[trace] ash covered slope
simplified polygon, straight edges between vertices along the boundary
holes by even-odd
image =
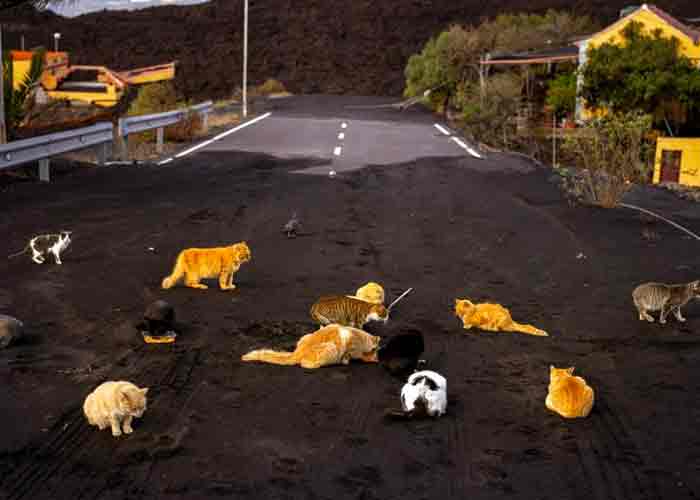
[[[543,12],[549,8],[568,9],[593,15],[605,22],[614,21],[620,8],[630,4],[629,0],[362,0],[251,0],[249,8],[249,79],[253,84],[272,76],[282,81],[294,92],[342,93],[364,95],[400,95],[403,89],[403,70],[409,56],[419,50],[428,38],[453,23],[477,23],[484,18],[507,12]],[[190,98],[227,96],[239,85],[241,72],[243,0],[214,0],[208,4],[193,6],[167,6],[134,11],[105,11],[69,19],[46,13],[41,14],[0,12],[0,21],[4,23],[6,48],[18,48],[20,32],[24,34],[27,48],[41,44],[52,47],[54,31],[62,32],[60,49],[70,51],[74,62],[106,65],[117,70],[178,59],[177,83],[181,93]],[[677,17],[700,17],[700,3],[695,0],[660,0],[655,4]]]

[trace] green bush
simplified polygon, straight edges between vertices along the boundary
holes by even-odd
[[[173,83],[168,81],[143,85],[139,87],[137,96],[131,104],[128,111],[129,116],[157,113],[175,110],[178,104],[176,91]]]
[[[549,82],[547,94],[546,103],[554,109],[555,113],[559,116],[567,115],[574,113],[576,105],[577,89],[577,76],[575,72],[561,74]]]

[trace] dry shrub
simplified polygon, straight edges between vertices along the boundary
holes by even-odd
[[[165,131],[165,140],[175,142],[190,142],[202,133],[203,125],[203,120],[201,114],[194,112],[189,112],[181,121],[166,128]]]
[[[580,169],[571,175],[564,176],[564,187],[580,201],[610,208],[617,206],[626,192],[634,183],[648,181],[653,145],[648,139],[648,133],[651,127],[651,118],[647,115],[637,112],[617,114],[611,113],[602,118],[591,120],[574,135],[567,136],[562,148],[575,159]]]
[[[264,83],[256,87],[254,91],[255,95],[261,95],[263,96],[273,94],[283,94],[288,92],[284,85],[280,81],[273,79],[267,79]]]

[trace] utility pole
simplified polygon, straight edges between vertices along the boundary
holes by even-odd
[[[556,111],[553,111],[553,128],[552,132],[553,154],[553,164],[552,166],[556,168],[557,166],[556,146],[557,120],[556,115]]]
[[[247,117],[247,73],[248,29],[248,0],[244,0],[244,21],[243,60],[243,77],[242,100],[242,114],[244,118]]]
[[[0,64],[0,144],[4,144],[7,142],[7,138],[5,117],[4,94],[4,57],[2,49],[2,25],[0,25],[0,57],[2,60]]]

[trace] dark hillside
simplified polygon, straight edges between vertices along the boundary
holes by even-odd
[[[408,57],[420,49],[427,39],[452,23],[477,23],[483,18],[506,12],[543,12],[548,9],[573,9],[576,13],[590,14],[606,22],[615,19],[620,8],[630,4],[629,0],[416,0],[399,1],[379,0],[307,0],[303,2],[291,0],[255,0],[250,2],[249,79],[253,84],[272,76],[282,81],[293,91],[377,95],[399,95],[403,89],[403,70]],[[41,44],[52,47],[54,31],[62,32],[60,48],[71,52],[74,62],[106,65],[118,69],[176,60],[180,61],[177,78],[179,90],[189,98],[227,96],[240,82],[242,62],[242,32],[243,0],[213,0],[211,4],[185,7],[166,6],[138,11],[102,12],[69,19],[46,13],[0,13],[0,20],[5,26],[5,48],[18,48],[19,34],[23,32],[28,47]],[[696,0],[661,0],[655,4],[677,17],[700,17],[700,3]]]

